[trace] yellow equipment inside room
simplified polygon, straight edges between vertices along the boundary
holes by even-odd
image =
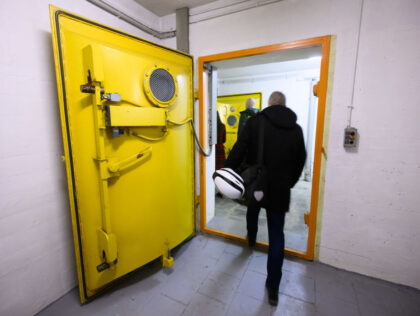
[[[195,199],[194,158],[194,140],[190,123],[193,117],[193,59],[190,55],[158,45],[50,6],[51,25],[67,176],[81,301],[86,301],[116,279],[160,257],[165,267],[172,266],[171,250],[194,234],[194,203]]]
[[[224,144],[226,158],[229,154],[237,140],[237,134],[239,125],[240,113],[246,109],[246,102],[248,98],[253,98],[256,102],[255,108],[262,110],[262,92],[258,92],[254,93],[249,93],[229,95],[217,96],[217,109],[221,122],[225,125],[226,129],[226,141]]]

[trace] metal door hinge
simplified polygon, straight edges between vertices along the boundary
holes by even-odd
[[[311,213],[304,213],[304,221],[307,226],[309,226],[310,214]]]
[[[97,229],[98,243],[98,248],[100,256],[103,261],[100,265],[97,266],[97,271],[100,272],[106,269],[110,268],[111,264],[117,264],[117,249],[116,234],[109,234],[101,229]]]
[[[121,102],[121,95],[118,93],[105,93],[104,87],[103,89],[101,86],[100,90],[101,96],[101,100],[107,100],[113,102]],[[81,85],[80,87],[80,91],[84,93],[87,93],[94,94],[96,90],[96,86],[90,82],[89,83]]]

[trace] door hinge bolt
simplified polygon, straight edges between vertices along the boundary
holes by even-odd
[[[95,93],[95,85],[91,84],[85,84],[80,86],[80,91],[84,93],[91,93],[91,94]],[[101,94],[105,93],[104,92],[104,90],[102,87],[101,89]]]
[[[104,262],[97,266],[97,271],[100,272],[104,271],[105,270],[110,268],[110,264],[106,262]]]

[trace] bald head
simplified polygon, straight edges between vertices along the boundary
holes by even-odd
[[[252,108],[255,107],[256,103],[255,99],[253,98],[248,98],[246,102],[246,109]]]
[[[286,104],[286,99],[285,95],[282,92],[276,91],[270,95],[268,102],[268,106],[275,105],[280,105],[285,106]]]

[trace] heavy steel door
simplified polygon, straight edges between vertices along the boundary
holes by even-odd
[[[67,174],[81,302],[85,301],[100,291],[109,283],[161,256],[164,265],[171,265],[170,249],[178,245],[194,233],[194,144],[190,122],[193,116],[193,60],[191,56],[144,40],[50,6],[50,15]]]

